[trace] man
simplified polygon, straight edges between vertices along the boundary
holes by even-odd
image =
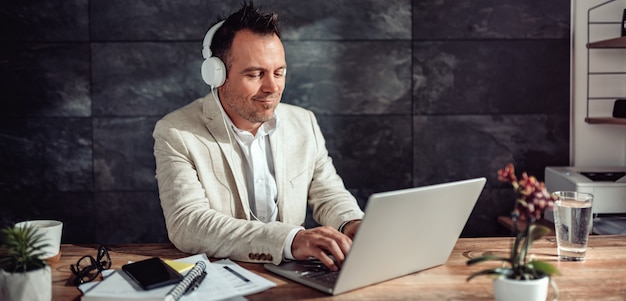
[[[227,18],[209,38],[210,52],[223,61],[226,71],[223,83],[211,83],[213,92],[167,115],[156,124],[153,136],[155,140],[154,152],[157,166],[156,175],[158,182],[161,202],[170,240],[180,250],[191,253],[203,252],[213,257],[228,257],[239,261],[280,263],[282,260],[316,258],[333,270],[337,270],[345,258],[363,215],[354,197],[346,190],[329,157],[321,131],[312,112],[287,104],[279,104],[284,89],[287,65],[278,27],[276,13],[265,14],[251,4],[244,3],[242,8]],[[309,229],[303,229],[307,206],[311,207],[315,220],[325,226]]]

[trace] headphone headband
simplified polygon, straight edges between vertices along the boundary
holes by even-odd
[[[218,29],[222,26],[225,21],[226,20],[222,20],[209,29],[209,31],[207,32],[203,41],[203,51],[202,49],[203,58],[206,59],[212,56],[212,54],[210,48],[212,41],[213,37]]]

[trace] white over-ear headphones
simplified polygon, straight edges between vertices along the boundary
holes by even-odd
[[[226,70],[225,66],[223,62],[220,58],[212,56],[210,48],[214,34],[221,27],[225,20],[219,22],[209,29],[205,36],[203,42],[203,46],[202,53],[204,60],[201,67],[201,71],[202,77],[205,83],[210,86],[214,89],[222,85],[226,78]]]

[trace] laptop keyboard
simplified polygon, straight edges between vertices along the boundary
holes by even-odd
[[[339,275],[339,271],[333,271],[328,268],[322,264],[320,260],[308,260],[306,261],[299,261],[299,266],[303,269],[297,272],[300,276],[300,277],[309,281],[317,283],[330,288],[334,287]]]
[[[302,277],[315,282],[322,284],[326,286],[331,287],[334,285],[337,280],[339,273],[340,272],[334,272],[330,270],[325,270],[327,271],[318,271],[314,272],[302,273]]]

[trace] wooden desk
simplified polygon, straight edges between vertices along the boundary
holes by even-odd
[[[478,278],[466,283],[466,277],[471,273],[498,263],[480,264],[469,267],[465,265],[466,259],[488,253],[507,253],[512,239],[508,237],[498,238],[463,238],[458,241],[447,264],[333,297],[266,272],[260,264],[239,263],[244,267],[276,283],[278,287],[246,297],[250,300],[302,300],[306,299],[327,300],[493,300],[491,280],[485,277]],[[554,278],[560,290],[559,300],[624,300],[626,296],[626,236],[604,236],[598,235],[590,238],[586,262],[565,262],[556,260],[556,243],[553,237],[548,237],[536,243],[531,252],[538,257],[553,262],[563,274]],[[68,282],[71,275],[69,266],[77,261],[81,256],[89,254],[95,257],[97,246],[87,245],[61,245],[62,255],[59,261],[52,264],[53,300],[80,300],[80,292]],[[139,245],[110,245],[113,268],[120,269],[122,264],[154,256],[158,256],[165,259],[175,259],[191,255],[179,251],[169,244],[143,244]]]

